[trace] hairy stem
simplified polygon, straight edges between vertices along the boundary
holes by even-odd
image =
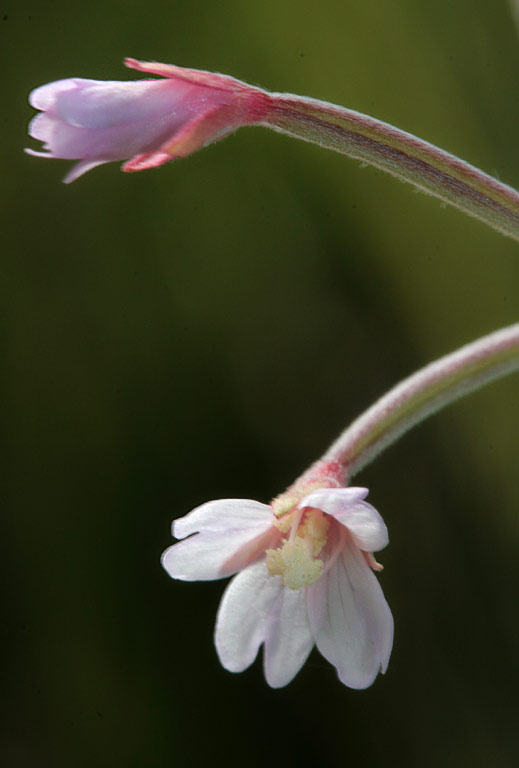
[[[504,234],[519,241],[519,193],[475,167],[431,144],[384,122],[360,113],[322,101],[288,94],[270,93],[269,108],[261,123],[277,131],[347,155],[381,169],[448,203],[477,218]]]
[[[339,462],[344,466],[348,479],[367,465],[381,452],[413,426],[450,403],[498,378],[519,370],[519,322],[479,339],[432,363],[397,385],[352,423],[332,445],[321,459]]]

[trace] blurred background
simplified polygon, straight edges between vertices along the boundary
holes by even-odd
[[[291,686],[275,692],[266,687],[259,662],[239,676],[220,668],[211,639],[223,582],[187,584],[170,580],[160,566],[159,555],[171,543],[170,522],[209,498],[242,497],[268,502],[320,455],[350,421],[401,378],[460,345],[519,319],[519,245],[381,173],[340,156],[259,128],[250,128],[185,160],[139,174],[121,174],[116,164],[102,166],[67,187],[60,182],[71,163],[27,157],[28,92],[42,83],[65,77],[134,79],[121,65],[124,55],[228,73],[263,87],[318,97],[375,115],[455,153],[513,186],[519,186],[519,40],[506,0],[437,0],[433,4],[404,0],[264,0],[260,3],[105,0],[102,4],[3,0],[0,13],[3,108],[0,195],[3,478],[5,597],[2,620],[2,764],[14,768],[233,766],[369,765],[517,766],[518,613],[517,608],[519,386],[517,376],[492,384],[414,430],[357,477],[389,525],[391,544],[382,554],[381,582],[396,619],[395,645],[388,673],[366,691],[352,691],[339,684],[334,669],[315,652]]]

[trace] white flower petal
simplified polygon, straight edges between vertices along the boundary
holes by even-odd
[[[381,516],[374,507],[363,500],[368,492],[365,488],[336,488],[334,489],[322,489],[312,492],[300,502],[299,507],[313,507],[319,509],[333,517],[350,531],[360,549],[367,552],[379,551],[387,545],[389,540],[386,526]]]
[[[224,499],[208,502],[196,508],[183,517],[178,519],[173,522],[172,530],[175,537],[181,539],[199,531],[224,532],[241,529],[252,528],[262,524],[266,527],[272,524],[274,517],[270,506],[256,501],[244,499]]]
[[[280,593],[284,588],[278,579],[269,576],[265,562],[261,561],[248,567],[232,580],[225,591],[218,611],[215,630],[215,644],[218,655],[223,666],[231,672],[240,672],[250,666],[256,657],[260,646],[267,636],[271,619],[271,612]]]
[[[171,577],[187,581],[212,580],[226,577],[247,566],[261,555],[270,544],[272,537],[270,526],[264,524],[239,530],[229,530],[217,532],[209,531],[194,535],[169,547],[163,554],[161,560],[163,566]]]
[[[372,684],[379,671],[385,672],[391,651],[393,638],[393,619],[379,583],[354,542],[349,539],[337,560],[327,573],[307,591],[307,601],[309,620],[317,647],[324,657],[335,666],[342,682],[353,688],[365,688]]]
[[[222,664],[228,671],[241,672],[252,664],[262,643],[265,643],[264,656],[264,669],[267,682],[273,688],[283,687],[291,681],[305,662],[314,644],[307,617],[304,590],[294,591],[283,586],[278,578],[269,576],[265,561],[250,566],[232,580],[225,592],[218,612],[215,633],[215,645]]]
[[[264,669],[267,682],[272,688],[279,688],[287,685],[295,676],[304,664],[314,645],[314,641],[308,621],[304,589],[292,590],[285,587],[278,594],[271,606],[270,621],[268,632],[265,640],[264,659]]]

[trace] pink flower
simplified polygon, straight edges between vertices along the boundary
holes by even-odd
[[[30,94],[30,104],[42,112],[31,121],[29,134],[44,143],[44,152],[26,150],[29,154],[44,157],[80,160],[63,180],[69,183],[97,165],[132,158],[122,166],[124,171],[135,171],[158,166],[177,157],[183,157],[227,135],[240,126],[260,121],[268,95],[260,89],[249,86],[231,77],[156,63],[146,63],[126,58],[125,66],[166,78],[123,82],[90,80],[78,78],[64,79],[41,86]]]
[[[379,513],[365,501],[367,488],[322,488],[310,492],[295,505],[288,505],[282,496],[270,506],[249,500],[220,500],[206,503],[173,523],[173,534],[183,540],[164,551],[162,564],[171,577],[184,580],[212,580],[238,573],[227,586],[216,618],[215,642],[220,661],[228,671],[241,672],[252,664],[262,643],[265,677],[270,687],[277,688],[287,685],[301,668],[315,643],[322,655],[336,667],[340,680],[352,688],[366,688],[387,668],[393,640],[393,618],[373,570],[381,570],[371,554],[388,545],[387,529]]]

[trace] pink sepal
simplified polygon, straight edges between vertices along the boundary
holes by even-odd
[[[172,160],[172,155],[162,151],[156,152],[142,153],[135,156],[130,160],[123,164],[121,168],[123,172],[135,172],[158,167]]]
[[[216,106],[187,123],[180,131],[175,134],[171,140],[165,142],[157,152],[138,154],[122,166],[122,171],[131,172],[157,167],[173,159],[187,156],[208,143],[224,137],[228,133],[233,131],[237,127],[232,124],[233,115],[231,111],[221,106]]]
[[[239,93],[248,93],[255,92],[267,95],[267,92],[257,87],[249,85],[231,76],[211,72],[203,70],[191,69],[158,62],[145,62],[129,57],[125,57],[124,62],[126,67],[149,74],[153,74],[163,77],[184,80],[194,84],[204,86],[213,89],[232,91]]]

